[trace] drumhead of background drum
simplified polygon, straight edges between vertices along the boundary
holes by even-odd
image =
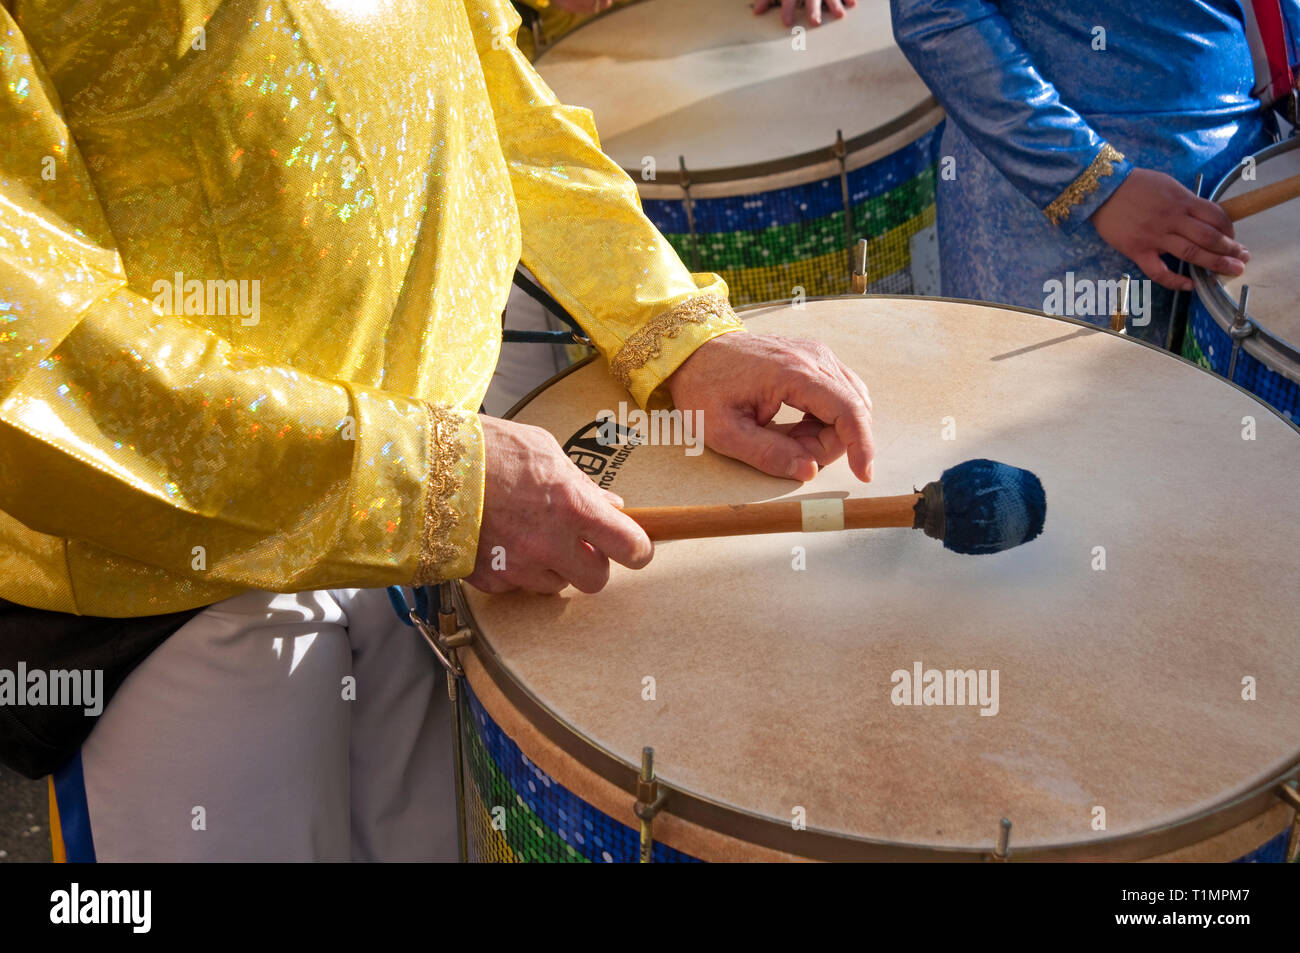
[[[538,70],[562,101],[592,108],[605,151],[625,168],[638,170],[649,155],[662,170],[676,169],[681,155],[692,171],[760,163],[805,153],[832,145],[839,129],[847,140],[889,122],[926,102],[930,93],[894,44],[887,0],[863,0],[844,18],[792,35],[775,13],[754,17],[749,0],[648,0],[609,13],[563,38],[537,61]]]
[[[1300,202],[1294,200],[1237,222],[1235,227],[1237,239],[1251,252],[1243,277],[1221,280],[1231,302],[1237,302],[1243,282],[1251,287],[1247,312],[1266,332],[1289,346],[1293,350],[1300,351],[1300,310],[1295,303],[1300,291]],[[1280,150],[1254,164],[1255,176],[1253,180],[1238,178],[1223,188],[1216,199],[1220,201],[1300,173],[1300,140],[1294,140],[1290,148]]]
[[[1104,332],[1026,313],[936,300],[854,298],[751,310],[750,329],[822,340],[862,375],[872,392],[877,452],[874,483],[862,486],[840,460],[804,486],[766,476],[707,450],[692,457],[680,446],[600,447],[594,421],[629,399],[598,361],[561,378],[524,406],[516,419],[549,429],[588,472],[634,505],[743,502],[834,494],[906,494],[961,460],[988,456],[1038,472],[1048,497],[1046,530],[1037,541],[998,555],[961,557],[912,529],[796,534],[669,542],[640,573],[616,567],[602,594],[466,596],[481,647],[559,726],[632,767],[650,744],[663,783],[787,831],[802,816],[810,831],[921,848],[988,850],[1004,816],[1013,821],[1012,849],[1081,844],[1082,852],[1214,810],[1284,772],[1300,759],[1300,591],[1293,574],[1300,543],[1300,434],[1243,391],[1152,348]],[[946,687],[938,705],[898,694],[918,664],[923,671],[985,672],[986,702],[960,705]]]

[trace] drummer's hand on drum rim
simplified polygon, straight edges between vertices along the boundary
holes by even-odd
[[[855,7],[857,0],[807,0],[804,4],[807,8],[809,21],[815,26],[820,25],[823,19],[822,12],[823,8],[835,19],[843,18],[846,10]],[[779,5],[781,10],[781,20],[787,28],[794,25],[799,0],[756,0],[753,6],[754,14],[762,14]]]
[[[871,403],[865,383],[824,345],[813,341],[739,332],[718,336],[698,348],[667,381],[676,408],[700,415],[706,446],[749,464],[770,475],[803,481],[811,480],[820,469],[846,453],[853,472],[864,481],[870,480],[874,451],[871,427]],[[768,426],[783,404],[805,412],[802,422],[787,426]]]
[[[1236,241],[1233,222],[1219,205],[1199,197],[1167,174],[1140,168],[1132,171],[1112,196],[1095,211],[1091,220],[1099,235],[1110,245],[1136,262],[1150,279],[1170,289],[1190,291],[1193,287],[1192,277],[1176,275],[1160,257],[1163,252],[1215,273],[1233,276],[1241,275],[1250,256],[1248,251]]]
[[[483,513],[474,572],[465,580],[483,591],[495,593],[517,589],[556,594],[570,584],[586,593],[598,592],[609,580],[611,559],[636,570],[645,567],[653,557],[653,546],[642,527],[620,511],[624,501],[599,487],[570,460],[550,433],[539,428],[480,414],[484,436],[485,478]],[[504,568],[493,568],[494,560],[504,556]]]

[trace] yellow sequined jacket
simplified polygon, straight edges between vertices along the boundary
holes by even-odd
[[[513,43],[519,18],[505,0],[0,0],[0,597],[37,608],[106,616],[146,615],[204,605],[251,587],[282,591],[372,586],[464,576],[472,570],[482,504],[483,448],[477,414],[498,353],[501,311],[519,258],[581,323],[639,403],[664,401],[662,382],[701,342],[738,327],[716,275],[691,275],[641,212],[634,185],[601,152],[589,112],[559,104]]]

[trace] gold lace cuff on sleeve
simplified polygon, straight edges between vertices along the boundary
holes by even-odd
[[[1100,177],[1113,175],[1114,170],[1113,163],[1124,159],[1124,155],[1107,143],[1103,143],[1101,149],[1085,171],[1076,178],[1044,211],[1049,221],[1054,225],[1058,225],[1069,216],[1073,207],[1082,203],[1087,196],[1098,190]]]
[[[684,329],[712,324],[726,330],[741,329],[743,325],[725,298],[710,293],[688,299],[667,312],[652,319],[626,339],[623,346],[610,362],[611,373],[623,385],[631,390],[633,374],[664,354],[666,342],[678,337]]]
[[[473,571],[482,506],[484,471],[482,431],[476,414],[425,404],[428,416],[427,457],[429,464],[429,477],[420,555],[414,585],[427,585],[468,575]]]

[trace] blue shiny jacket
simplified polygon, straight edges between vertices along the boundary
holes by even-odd
[[[966,136],[1019,190],[1045,210],[1093,163],[1105,142],[1116,138],[1132,149],[1143,143],[1154,165],[1171,171],[1207,164],[1229,147],[1236,130],[1260,122],[1260,104],[1251,94],[1254,78],[1241,0],[1143,0],[1138,4],[1101,0],[892,0],[894,31],[900,47]],[[1121,182],[1134,163],[1122,159],[1101,188],[1068,214],[1069,226],[1077,227]],[[1300,0],[1282,0],[1291,29],[1292,51],[1300,34]]]
[[[1276,127],[1251,93],[1254,77],[1241,0],[1069,0],[890,0],[897,43],[950,115],[940,152],[955,161],[955,177],[940,181],[940,236],[945,294],[1041,307],[1041,283],[1065,269],[1093,269],[1103,278],[1137,267],[1106,247],[1086,220],[1113,193],[1135,165],[1165,171],[1190,187],[1199,172],[1212,184],[1244,156],[1268,144]],[[1300,0],[1281,0],[1294,63],[1300,33]]]

